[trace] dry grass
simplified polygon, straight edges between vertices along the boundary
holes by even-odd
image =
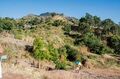
[[[82,54],[87,55],[91,52],[88,51],[88,47],[84,46],[80,46],[79,50]]]
[[[31,37],[27,37],[22,40],[15,39],[13,35],[3,33],[3,35],[0,35],[1,36],[0,40],[0,44],[2,45],[5,50],[6,53],[10,55],[8,56],[14,56],[12,59],[12,60],[14,60],[9,63],[4,63],[3,65],[4,73],[12,73],[19,74],[23,75],[28,76],[32,79],[98,79],[103,78],[105,75],[106,79],[109,79],[108,75],[109,76],[116,76],[116,78],[117,79],[120,79],[120,77],[118,78],[117,77],[120,76],[120,70],[119,69],[115,70],[108,69],[99,70],[93,69],[95,67],[92,65],[98,66],[98,64],[95,64],[99,61],[98,60],[100,61],[100,66],[103,66],[109,59],[113,59],[112,57],[108,56],[99,57],[95,55],[94,57],[93,54],[90,54],[88,48],[84,46],[80,47],[76,48],[77,49],[79,48],[79,51],[84,55],[92,55],[90,60],[89,60],[87,64],[89,69],[91,66],[93,70],[83,71],[78,72],[80,73],[71,72],[73,71],[58,70],[48,71],[44,70],[45,68],[42,67],[44,67],[51,66],[51,63],[47,62],[41,62],[42,68],[43,69],[37,69],[33,67],[31,67],[30,62],[31,64],[31,59],[32,59],[28,53],[24,50],[25,45],[31,45],[34,39]],[[43,28],[37,30],[36,36],[40,36],[44,38],[45,40],[46,41],[51,43],[55,45],[54,47],[58,48],[62,46],[66,43],[66,44],[68,43],[72,45],[71,42],[72,44],[73,39],[69,38],[64,36],[62,30],[61,32],[61,28],[51,28],[51,30],[47,30]],[[17,59],[19,63],[20,64],[14,65],[13,63],[17,62],[15,60]],[[17,57],[18,58],[13,58],[15,57],[16,55]],[[100,75],[100,78],[98,77],[96,77]],[[15,56],[13,55],[15,52]],[[66,40],[67,38],[67,42]],[[52,65],[53,67],[53,64]]]

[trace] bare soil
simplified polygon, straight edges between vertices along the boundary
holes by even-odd
[[[4,64],[4,67],[3,68],[4,72],[3,79],[120,79],[120,69],[83,69],[78,72],[77,72],[73,70],[66,70],[68,71],[62,70],[57,70],[47,71],[43,69],[39,69],[32,67],[24,65],[19,65],[21,64],[14,66],[9,64],[9,65]]]
[[[23,75],[11,73],[4,73],[3,75],[3,79],[30,79],[28,77],[24,77]]]

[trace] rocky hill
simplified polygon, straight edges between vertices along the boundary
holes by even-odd
[[[30,14],[21,18],[17,19],[7,17],[3,18],[0,18],[0,43],[4,49],[5,54],[8,55],[8,60],[7,60],[3,63],[4,69],[4,73],[13,75],[17,73],[18,74],[26,75],[26,79],[30,77],[33,79],[38,79],[43,77],[43,79],[53,79],[51,78],[52,76],[58,79],[68,79],[68,75],[72,74],[70,79],[79,79],[80,75],[84,74],[86,75],[82,78],[89,79],[100,79],[113,79],[119,79],[120,77],[119,72],[120,74],[119,66],[120,68],[120,58],[119,60],[120,54],[120,25],[114,22],[110,19],[101,20],[100,17],[91,15],[88,13],[84,16],[79,19],[72,17],[65,16],[64,14],[58,13],[52,13],[46,12],[48,13],[43,13],[39,15]],[[73,72],[75,67],[75,63],[76,61],[80,61],[81,62],[83,67],[81,71],[78,73]],[[57,74],[63,74],[63,73],[67,74],[67,76],[61,77]],[[106,75],[102,73],[102,69],[105,73],[108,69],[108,71],[111,71]],[[35,73],[33,77],[29,76],[33,73]],[[53,73],[57,75],[57,76],[50,74]],[[114,72],[117,73],[111,76]],[[95,69],[95,72],[91,71]],[[40,73],[41,71],[45,73]],[[50,72],[48,71],[51,70]],[[49,76],[52,75],[51,77]]]

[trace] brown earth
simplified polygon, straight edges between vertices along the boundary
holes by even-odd
[[[48,71],[44,69],[40,69],[29,66],[29,64],[28,64],[24,62],[24,63],[17,65],[15,65],[15,66],[11,64],[12,65],[8,64],[10,65],[3,64],[4,68],[3,66],[4,73],[3,71],[4,74],[3,79],[120,79],[120,71],[119,67],[118,69],[83,69],[78,72],[77,72],[74,70],[66,70],[68,71],[62,70],[54,70]]]
[[[10,73],[4,73],[3,75],[3,79],[30,79],[27,77],[22,76],[24,75]]]

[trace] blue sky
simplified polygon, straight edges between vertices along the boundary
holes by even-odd
[[[45,12],[58,12],[63,13],[68,16],[71,16],[79,18],[82,16],[84,16],[86,12],[90,13],[90,14],[99,16],[103,19],[107,18],[111,18],[112,20],[116,22],[120,22],[120,0],[0,0],[0,17],[8,17],[19,18],[28,14],[36,14],[38,15]]]

